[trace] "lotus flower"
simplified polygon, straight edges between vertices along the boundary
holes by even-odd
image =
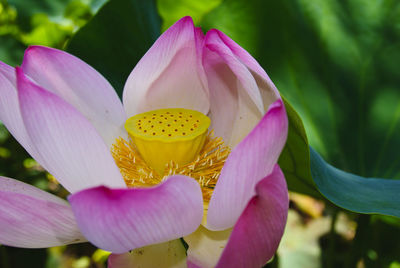
[[[123,95],[123,105],[107,80],[83,61],[65,52],[41,46],[32,46],[27,49],[21,67],[12,68],[4,63],[0,63],[0,119],[10,132],[29,153],[71,193],[67,201],[17,180],[0,177],[0,243],[15,247],[38,248],[90,241],[97,247],[113,252],[109,259],[109,267],[260,267],[272,257],[277,248],[285,226],[288,208],[287,185],[277,162],[286,140],[288,124],[285,109],[278,91],[260,65],[242,48],[219,30],[211,30],[204,36],[200,28],[195,28],[190,17],[184,17],[165,32],[142,58],[127,79]],[[180,239],[188,244],[187,252]]]

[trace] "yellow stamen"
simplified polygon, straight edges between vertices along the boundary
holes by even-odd
[[[171,175],[179,174],[189,176],[198,181],[202,189],[204,202],[207,204],[211,198],[212,192],[216,184],[223,166],[230,152],[229,147],[225,146],[221,137],[213,137],[213,133],[211,132],[206,136],[204,145],[200,152],[195,159],[188,163],[181,165],[172,160],[167,163],[163,173],[160,175],[142,159],[141,155],[132,140],[128,142],[122,138],[117,139],[113,145],[111,151],[117,165],[120,169],[122,175],[128,187],[146,187],[155,186]]]

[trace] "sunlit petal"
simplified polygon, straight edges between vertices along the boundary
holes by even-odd
[[[116,138],[126,135],[123,129],[123,125],[126,119],[125,113],[121,103],[115,91],[109,83],[103,76],[90,66],[78,58],[63,51],[51,48],[39,46],[31,46],[26,50],[23,62],[21,66],[25,74],[30,77],[42,87],[47,90],[52,92],[60,97],[73,106],[87,118],[101,135],[109,148]]]
[[[19,102],[23,121],[29,136],[44,165],[48,170],[65,188],[71,192],[75,192],[82,189],[100,185],[107,185],[113,187],[125,187],[125,184],[106,144],[89,121],[73,107],[56,95],[39,87],[28,79],[24,74],[20,68],[17,68],[17,79]]]

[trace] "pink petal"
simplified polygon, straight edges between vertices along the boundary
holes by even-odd
[[[222,231],[211,231],[207,229],[201,225],[196,231],[189,235],[184,237],[185,242],[187,243],[189,247],[187,252],[188,256],[188,266],[191,267],[211,268],[215,267],[227,243],[232,230],[233,229],[229,229]]]
[[[209,104],[207,91],[204,87],[201,76],[200,64],[198,58],[197,49],[200,39],[198,30],[196,30],[190,17],[184,17],[172,26],[164,33],[160,37],[138,63],[130,75],[124,88],[123,101],[128,117],[141,112],[163,108],[185,108],[199,111],[205,114],[209,111]]]
[[[267,107],[275,101],[280,98],[280,94],[271,80],[263,68],[259,64],[250,54],[222,32],[218,30],[214,30],[218,35],[220,39],[231,51],[238,59],[250,69],[256,81],[261,93],[262,97],[263,97],[264,107]]]
[[[272,258],[278,247],[280,241],[283,234],[288,212],[289,201],[288,196],[288,192],[284,176],[278,165],[275,165],[273,171],[270,175],[259,182],[256,187],[256,196],[251,199],[235,226],[224,251],[218,263],[217,268],[228,267],[242,267],[255,268],[262,267],[268,260]]]
[[[10,246],[32,248],[49,247],[82,242],[86,241],[80,232],[75,221],[72,211],[69,205],[66,201],[32,186],[10,178],[0,177],[0,243]]]
[[[269,110],[259,123],[250,133],[230,154],[222,170],[212,197],[209,206],[207,222],[207,227],[212,230],[222,230],[233,226],[243,211],[248,202],[255,194],[255,186],[260,180],[272,172],[273,167],[276,163],[283,148],[287,137],[288,124],[284,106],[280,99],[270,106]]]
[[[18,94],[16,88],[16,80],[15,69],[1,62],[0,63],[0,121],[6,126],[8,130],[21,145],[26,149],[29,154],[40,162],[42,162],[39,155],[36,151],[32,144],[24,126],[21,114],[19,107]]]
[[[19,100],[22,117],[28,134],[36,151],[40,154],[40,158],[44,161],[44,165],[53,176],[69,191],[74,192],[86,188],[101,185],[107,185],[111,187],[125,187],[125,184],[108,148],[101,137],[91,123],[74,108],[59,97],[54,94],[39,87],[29,80],[24,74],[21,69],[16,67]]]
[[[31,46],[26,50],[22,66],[23,72],[45,89],[57,95],[73,106],[79,111],[92,123],[103,138],[109,147],[114,143],[116,138],[126,135],[123,128],[126,118],[121,102],[113,88],[103,76],[90,66],[78,58],[63,51],[52,48],[37,46]]]
[[[203,212],[202,196],[199,184],[191,178],[183,176],[172,176],[163,183],[153,188],[121,189],[114,190],[104,187],[91,188],[72,195],[68,197],[77,220],[78,225],[87,239],[99,248],[116,253],[123,253],[127,251],[152,244],[160,243],[179,238],[193,232],[201,223]]]
[[[223,137],[224,141],[232,147],[236,146],[254,127],[268,108],[270,104],[281,98],[278,92],[266,74],[253,58],[246,52],[226,36],[217,30],[211,30],[206,34],[203,56],[203,64],[207,75],[210,98],[210,106],[212,125],[216,135]],[[263,73],[262,77],[252,69],[256,64]]]
[[[215,132],[216,135],[222,137],[227,144],[233,147],[249,133],[252,128],[256,125],[264,113],[262,99],[256,81],[247,67],[234,57],[228,48],[224,44],[212,43],[213,32],[208,32],[206,38],[206,45],[203,56],[203,62],[206,75],[207,75],[210,98],[210,115],[212,123],[211,127]]]
[[[239,61],[229,48],[220,38],[219,34],[220,32],[212,28],[207,34],[205,38],[205,46],[210,50],[218,54],[225,62],[237,77],[238,81],[243,85],[246,85],[245,89],[250,98],[262,114],[264,113],[264,108],[259,90],[255,81],[251,73],[245,64]]]
[[[108,268],[152,268],[157,267],[180,268],[186,268],[186,250],[182,242],[178,239],[159,244],[149,246],[133,250],[133,251],[121,254],[111,254],[108,260]]]

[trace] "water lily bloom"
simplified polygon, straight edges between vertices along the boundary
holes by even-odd
[[[190,17],[185,17],[168,29],[155,43],[134,68],[126,82],[123,94],[123,106],[108,81],[83,61],[65,52],[41,46],[32,46],[26,50],[22,65],[16,69],[0,62],[0,120],[27,151],[71,193],[67,201],[14,179],[0,177],[0,243],[16,247],[39,248],[89,241],[97,247],[113,252],[109,258],[109,267],[259,267],[266,263],[275,253],[284,230],[288,208],[288,197],[286,183],[277,161],[286,141],[288,125],[286,114],[280,95],[264,70],[246,51],[219,30],[210,30],[205,36],[200,29],[195,27]],[[180,237],[187,243],[187,251]]]

